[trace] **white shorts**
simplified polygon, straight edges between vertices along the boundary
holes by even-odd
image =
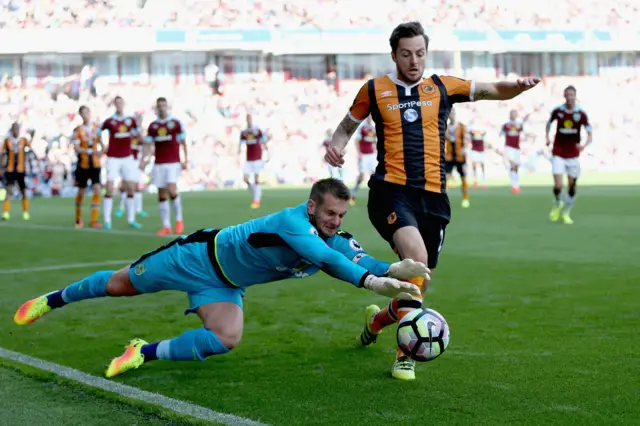
[[[470,159],[472,163],[480,163],[484,164],[485,160],[485,153],[480,151],[471,150],[470,155]]]
[[[134,173],[134,179],[132,179],[133,182],[137,184],[140,183],[144,183],[144,173],[140,168],[138,163],[136,163],[136,169]],[[133,160],[137,162],[139,160]]]
[[[246,161],[244,166],[243,169],[243,173],[246,175],[257,174],[261,172],[263,170],[264,166],[264,161],[262,160],[258,160],[254,161]]]
[[[553,156],[551,160],[552,175],[563,175],[565,174],[573,178],[577,178],[580,176],[581,170],[578,156],[575,158],[564,158],[556,156]]]
[[[152,173],[152,181],[154,185],[158,188],[166,188],[168,184],[177,184],[182,171],[182,167],[180,163],[167,163],[163,164],[155,164]]]
[[[377,155],[374,153],[370,154],[361,154],[358,164],[360,173],[372,173],[375,171],[377,164]]]
[[[504,151],[506,157],[509,162],[518,165],[522,164],[521,163],[521,153],[520,149],[515,148],[507,146],[505,146]]]
[[[120,177],[123,181],[138,183],[139,179],[139,173],[138,161],[134,160],[133,156],[128,156],[130,157],[118,158],[108,157],[106,163],[107,181],[114,182]]]

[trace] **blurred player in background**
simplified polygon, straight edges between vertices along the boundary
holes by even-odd
[[[251,114],[247,114],[246,118],[247,124],[247,128],[241,133],[238,154],[242,152],[242,146],[246,146],[246,162],[244,166],[244,181],[252,192],[253,200],[252,198],[251,208],[256,209],[260,207],[261,199],[261,185],[259,175],[264,168],[263,151],[267,152],[267,137],[261,129],[253,125]]]
[[[377,164],[376,151],[375,147],[377,142],[376,130],[370,115],[361,125],[356,134],[356,138],[358,153],[358,165],[359,173],[357,177],[355,185],[352,191],[351,205],[355,205],[357,194],[361,185],[364,181],[369,179],[370,175],[374,172]]]
[[[574,223],[570,216],[571,209],[574,205],[577,188],[577,180],[580,175],[580,168],[579,157],[581,152],[592,143],[592,129],[587,115],[581,107],[576,104],[576,88],[569,85],[564,91],[565,103],[553,110],[546,126],[546,146],[551,145],[550,132],[553,123],[556,122],[556,134],[553,142],[552,157],[552,171],[554,179],[554,205],[550,213],[550,220],[556,222],[561,216],[565,225]],[[568,187],[563,201],[561,197],[563,186],[563,176],[567,174]],[[581,144],[581,130],[583,126],[588,134],[586,144]]]
[[[455,110],[452,108],[449,115],[449,121],[445,135],[446,144],[445,153],[446,164],[445,168],[447,183],[451,177],[455,167],[460,177],[462,194],[462,207],[467,209],[470,205],[468,190],[468,183],[466,175],[466,148],[468,137],[467,127],[461,122],[456,121],[456,117]]]
[[[340,167],[331,166],[328,162],[327,165],[329,171],[329,175],[331,178],[338,179],[344,181],[344,168]],[[331,146],[333,133],[333,129],[327,129],[326,133],[325,138],[322,145],[325,149],[325,153]]]
[[[153,144],[155,159],[152,175],[153,184],[158,188],[158,206],[162,227],[157,235],[173,235],[171,224],[171,209],[168,198],[172,200],[175,218],[175,233],[180,234],[184,233],[184,227],[181,198],[178,192],[177,185],[182,170],[186,170],[188,162],[188,152],[186,144],[185,129],[182,123],[169,115],[167,98],[159,97],[156,102],[157,117],[148,127],[146,139],[145,153],[142,167],[145,167],[150,153],[148,148]],[[183,162],[180,158],[180,149],[182,145]]]
[[[412,276],[429,277],[427,266],[408,259],[392,264],[372,258],[365,252],[352,235],[341,230],[342,219],[347,212],[350,195],[348,188],[339,180],[325,179],[314,183],[308,200],[294,208],[288,208],[276,213],[225,229],[203,229],[175,240],[142,256],[132,264],[118,271],[99,271],[65,288],[25,302],[14,315],[14,324],[26,326],[54,309],[82,300],[105,297],[132,296],[169,290],[182,291],[188,295],[189,308],[185,313],[197,313],[204,327],[187,331],[174,338],[150,344],[138,337],[130,341],[123,355],[111,361],[105,373],[109,378],[140,367],[143,363],[158,360],[186,361],[203,360],[210,356],[225,354],[240,343],[244,326],[243,298],[245,290],[253,285],[293,278],[304,278],[322,270],[335,278],[391,298],[399,293],[420,294],[420,289],[412,283],[400,281]]]
[[[510,170],[511,189],[512,193],[516,194],[520,193],[519,168],[521,161],[520,139],[523,132],[523,125],[528,116],[525,116],[522,122],[518,120],[518,111],[514,110],[510,110],[509,121],[502,125],[500,132],[500,136],[504,136],[505,140],[504,156],[508,162]]]
[[[0,177],[4,176],[6,184],[6,195],[3,204],[3,209],[2,220],[10,220],[11,201],[13,196],[15,186],[17,186],[21,194],[22,200],[23,220],[30,220],[29,207],[29,200],[27,196],[25,179],[28,165],[33,154],[31,150],[31,142],[25,135],[21,134],[21,125],[17,122],[13,122],[11,127],[0,148]]]
[[[81,106],[78,111],[83,123],[75,128],[71,137],[71,141],[77,155],[77,163],[75,173],[75,182],[78,189],[75,201],[76,206],[75,211],[75,228],[83,228],[84,224],[82,218],[82,207],[86,189],[91,181],[92,198],[91,201],[91,211],[90,226],[95,229],[101,229],[102,225],[98,221],[100,210],[100,202],[102,186],[100,181],[101,169],[101,157],[103,153],[103,148],[101,140],[98,130],[98,124],[91,121],[91,110],[86,106]]]
[[[138,130],[132,138],[132,155],[135,162],[141,166],[136,168],[136,175],[134,181],[134,199],[136,215],[144,218],[148,217],[148,213],[143,209],[143,190],[146,178],[142,164],[143,136],[140,132],[140,124],[142,121],[142,114],[136,114],[134,118],[138,127]],[[122,217],[126,208],[125,201],[127,197],[127,192],[123,181],[121,182],[120,189],[120,193],[121,195],[119,207],[115,214],[116,217]]]
[[[100,132],[109,131],[109,139],[107,151],[107,173],[106,192],[103,207],[104,229],[111,229],[111,219],[113,204],[114,181],[121,177],[127,193],[126,207],[127,219],[130,227],[137,229],[143,226],[136,221],[136,212],[134,196],[139,165],[132,155],[132,140],[140,134],[135,118],[124,114],[124,99],[118,95],[114,100],[116,113],[105,120],[99,128]]]
[[[486,131],[482,126],[477,123],[472,122],[468,127],[468,133],[471,145],[470,158],[474,182],[473,187],[478,189],[478,169],[480,169],[482,182],[482,188],[486,189],[485,151],[485,143]]]
[[[377,129],[385,129],[377,134],[379,163],[369,182],[370,187],[368,208],[369,218],[379,233],[401,258],[424,263],[432,270],[436,267],[445,236],[445,229],[450,220],[450,204],[446,193],[445,138],[446,122],[453,104],[481,100],[508,100],[537,85],[540,80],[534,77],[511,82],[481,83],[448,76],[432,76],[423,78],[429,40],[419,22],[407,22],[396,27],[390,36],[391,56],[396,65],[396,71],[387,75],[369,80],[360,89],[349,111],[334,132],[332,144],[324,158],[331,164],[338,167],[344,164],[344,149],[361,122],[371,113]],[[422,306],[422,296],[403,294],[394,298],[384,310],[372,304],[366,309],[364,330],[359,338],[362,345],[367,346],[373,343],[383,328],[403,318],[409,312]],[[415,380],[414,361],[398,350],[392,369],[392,377],[403,380]],[[417,276],[409,280],[425,291],[430,280]]]

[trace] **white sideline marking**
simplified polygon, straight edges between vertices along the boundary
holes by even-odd
[[[229,414],[217,412],[204,407],[158,394],[142,390],[138,388],[91,375],[77,370],[6,349],[0,347],[0,357],[55,374],[66,379],[81,383],[87,386],[114,393],[122,396],[158,406],[176,413],[193,417],[203,420],[215,422],[230,426],[269,426],[246,418]]]
[[[92,262],[80,263],[56,265],[37,267],[10,269],[0,269],[0,275],[5,274],[30,273],[35,272],[48,271],[83,268],[106,265],[114,265],[118,264],[123,266],[131,263],[131,260],[104,260],[106,261]]]
[[[31,224],[0,224],[0,228],[3,227],[15,229],[29,229],[36,230],[38,229],[55,231],[80,232],[93,233],[105,235],[122,235],[143,237],[166,238],[158,236],[152,233],[142,231],[138,231],[116,230],[112,229],[107,231],[98,229],[88,228],[84,228],[78,229],[71,227]],[[175,238],[179,235],[172,235],[167,237]]]

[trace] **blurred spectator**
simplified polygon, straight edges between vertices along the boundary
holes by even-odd
[[[436,27],[472,29],[601,29],[636,28],[640,18],[640,3],[636,0],[569,0],[525,3],[508,0],[389,0],[377,2],[373,8],[369,0],[224,0],[0,0],[0,28],[54,28],[121,27],[190,28],[198,27],[217,28],[287,28],[306,27],[311,28],[388,27],[402,21],[419,19],[427,29]]]
[[[242,187],[242,159],[237,154],[240,133],[247,113],[254,114],[255,124],[268,131],[270,157],[264,176],[266,183],[295,184],[312,181],[327,175],[321,144],[327,128],[334,128],[344,116],[363,81],[341,81],[339,91],[331,84],[332,80],[274,81],[264,74],[254,76],[251,82],[225,84],[225,97],[212,94],[209,85],[180,86],[128,85],[103,86],[98,96],[90,96],[91,86],[81,83],[88,80],[86,72],[58,82],[51,80],[45,87],[18,89],[12,84],[1,84],[0,89],[0,131],[5,132],[13,120],[20,120],[25,130],[33,129],[33,151],[44,164],[38,168],[47,171],[46,182],[58,192],[65,192],[59,187],[72,185],[74,153],[69,143],[70,132],[80,122],[76,112],[82,103],[89,106],[95,119],[100,121],[112,113],[111,100],[117,95],[124,96],[129,113],[141,113],[143,129],[154,119],[153,99],[161,95],[169,99],[173,115],[186,125],[191,164],[181,177],[181,190],[200,190],[227,187]],[[612,77],[548,77],[539,88],[509,102],[460,104],[456,106],[459,119],[466,122],[473,119],[488,129],[487,141],[490,148],[487,154],[489,174],[503,174],[505,170],[501,154],[503,142],[499,136],[499,128],[507,120],[510,108],[518,109],[521,117],[530,114],[525,126],[526,135],[523,145],[526,160],[525,169],[545,171],[548,163],[541,155],[544,145],[544,129],[551,110],[563,101],[562,95],[565,85],[572,84],[577,87],[578,100],[589,116],[594,129],[594,143],[583,155],[583,170],[616,170],[639,169],[640,151],[634,139],[640,131],[640,122],[635,113],[640,107],[640,80]],[[346,177],[351,180],[357,171],[357,157],[354,144],[349,144],[346,161]],[[12,81],[9,75],[1,80],[6,83]],[[499,78],[516,79],[512,75]],[[625,105],[618,109],[611,105]]]
[[[221,79],[219,67],[213,63],[211,63],[204,67],[204,71],[205,79],[211,88],[213,95],[221,95],[220,85],[221,83]]]

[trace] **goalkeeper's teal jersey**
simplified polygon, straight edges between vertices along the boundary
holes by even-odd
[[[257,284],[271,282],[288,278],[301,278],[309,276],[321,270],[336,278],[361,286],[369,273],[379,276],[385,275],[389,267],[389,263],[369,257],[353,236],[342,230],[332,237],[325,240],[319,236],[318,230],[310,223],[306,202],[294,208],[288,208],[276,213],[241,224],[222,229],[217,234],[209,250],[214,267],[230,285],[244,288]]]

